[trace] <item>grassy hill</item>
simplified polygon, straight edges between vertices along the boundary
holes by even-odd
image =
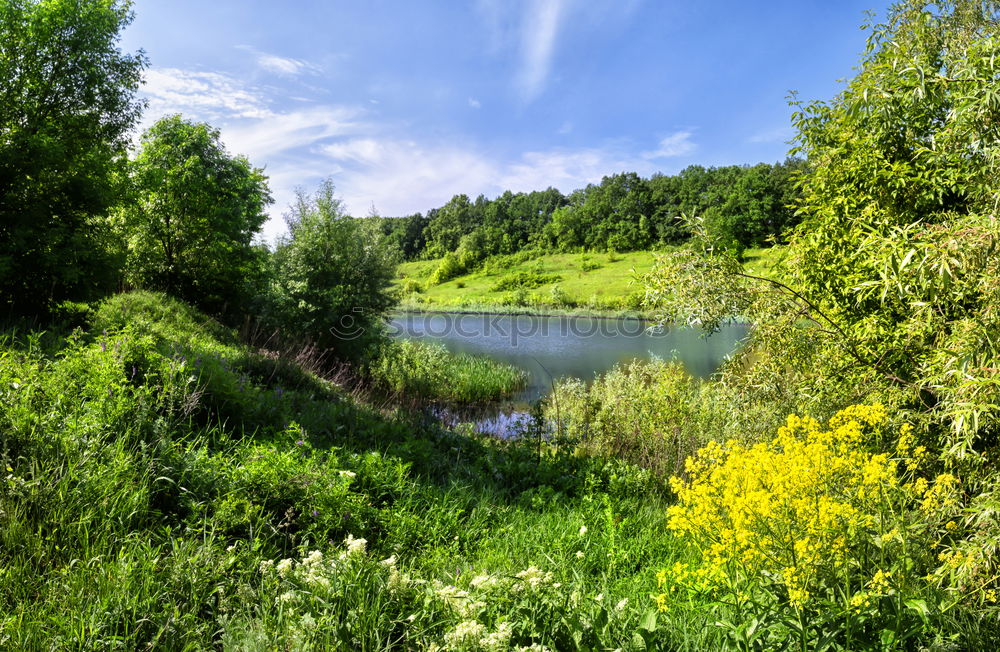
[[[406,309],[463,310],[509,310],[514,312],[534,310],[563,310],[600,313],[617,313],[641,310],[644,289],[638,277],[650,271],[655,262],[656,252],[642,251],[621,254],[611,253],[564,253],[529,257],[525,254],[488,260],[481,268],[439,284],[432,284],[429,279],[440,264],[440,259],[404,263],[399,266],[395,285],[401,298],[400,307]],[[745,252],[747,269],[758,274],[768,274],[781,254],[782,247],[766,249],[752,249]]]

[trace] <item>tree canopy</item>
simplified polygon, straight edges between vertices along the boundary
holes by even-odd
[[[191,122],[176,115],[162,118],[143,135],[141,149],[130,167],[134,196],[123,211],[120,223],[127,245],[127,277],[134,285],[168,292],[211,312],[220,313],[250,299],[260,291],[261,253],[251,245],[267,217],[264,208],[272,202],[263,170],[253,167],[245,157],[230,155],[221,142],[219,132],[206,124]]]
[[[119,196],[115,178],[125,154],[127,133],[137,121],[142,105],[136,97],[146,59],[142,52],[127,54],[117,46],[121,30],[131,22],[130,3],[107,0],[4,0],[0,2],[0,298],[5,307],[21,314],[37,314],[63,299],[85,299],[113,284],[116,270],[108,244],[110,240],[104,215]]]

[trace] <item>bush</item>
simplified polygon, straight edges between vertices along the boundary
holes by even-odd
[[[650,362],[634,362],[625,366],[618,366],[595,380],[589,388],[581,380],[571,379],[560,381],[545,402],[544,412],[559,434],[577,441],[594,453],[609,454],[653,470],[661,476],[682,472],[684,459],[706,441],[699,436],[707,411],[700,406],[700,384],[688,374],[680,363],[655,360]]]
[[[502,277],[490,287],[490,291],[495,292],[512,291],[520,289],[534,289],[544,285],[561,281],[562,277],[556,274],[545,274],[538,271],[519,271],[519,272],[508,274]]]
[[[429,283],[433,285],[437,285],[448,281],[466,272],[465,267],[460,263],[457,254],[451,252],[444,257],[439,265],[430,276]]]
[[[831,644],[853,649],[887,646],[893,649],[921,633],[928,634],[932,621],[943,616],[943,596],[936,586],[937,557],[951,537],[959,510],[957,481],[953,475],[924,476],[926,450],[914,446],[913,429],[905,424],[894,438],[887,428],[887,413],[881,405],[855,405],[834,415],[824,430],[816,420],[791,415],[772,441],[747,447],[734,442],[712,442],[686,461],[686,476],[671,480],[679,502],[669,509],[669,530],[689,543],[691,563],[678,562],[658,575],[662,592],[656,600],[666,610],[680,591],[727,611],[725,623],[733,643],[741,649],[786,647],[790,642],[802,649]],[[896,438],[894,453],[871,453],[870,446]]]

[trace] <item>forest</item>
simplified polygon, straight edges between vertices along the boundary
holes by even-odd
[[[486,650],[987,650],[1000,640],[1000,41],[1000,3],[989,0],[901,0],[867,24],[868,42],[852,76],[833,98],[794,102],[792,151],[783,163],[687,168],[675,176],[618,173],[566,196],[555,190],[454,199],[423,216],[352,218],[330,180],[299,192],[285,213],[288,233],[271,244],[258,238],[273,201],[266,170],[226,148],[217,127],[169,114],[138,135],[147,55],[120,47],[134,7],[115,0],[0,0],[0,647],[7,649]],[[511,438],[482,434],[469,422],[442,419],[440,409],[488,404],[518,392],[526,373],[514,365],[387,335],[400,263],[420,261],[441,281],[457,270],[504,266],[497,291],[520,290],[544,271],[510,271],[542,250],[609,260],[630,253],[646,263],[634,276],[653,327],[717,330],[739,315],[750,334],[715,374],[699,379],[671,358],[621,364],[593,379],[557,378]],[[778,244],[781,252],[765,270],[754,266],[747,251]]]

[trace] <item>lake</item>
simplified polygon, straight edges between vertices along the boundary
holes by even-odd
[[[529,373],[528,385],[514,400],[521,403],[529,403],[547,394],[557,378],[571,376],[587,381],[621,363],[654,358],[677,359],[695,376],[706,377],[715,371],[748,333],[748,326],[735,324],[725,326],[718,332],[706,338],[699,329],[677,328],[651,333],[648,323],[638,320],[572,316],[495,315],[442,313],[398,313],[390,321],[390,333],[395,336],[440,342],[453,352],[483,355],[518,366]]]

